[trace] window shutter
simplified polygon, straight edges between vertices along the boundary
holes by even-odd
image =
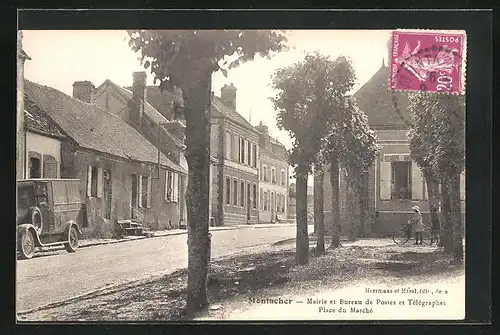
[[[412,168],[411,175],[411,185],[412,199],[414,200],[418,200],[422,199],[422,195],[423,191],[422,184],[423,180],[420,168],[418,166],[415,162],[411,162],[411,170]]]
[[[57,178],[57,162],[53,156],[48,155],[44,155],[43,158],[43,177],[46,178]]]
[[[460,174],[460,200],[465,200],[466,192],[466,178],[465,171]]]
[[[140,175],[138,175],[138,207],[142,207],[142,176]]]
[[[91,195],[92,176],[92,168],[89,164],[87,171],[87,196],[90,197]]]
[[[168,196],[168,171],[165,171],[165,194],[164,196],[166,202],[168,199],[167,194]]]
[[[98,168],[97,173],[97,196],[98,198],[102,198],[103,196],[103,170],[102,168]]]
[[[179,174],[175,173],[173,175],[173,201],[176,202],[178,201],[178,175]]]
[[[383,200],[387,200],[391,199],[391,163],[389,162],[380,162],[380,198]]]
[[[148,176],[147,193],[147,208],[151,208],[151,184],[152,180],[151,175]]]

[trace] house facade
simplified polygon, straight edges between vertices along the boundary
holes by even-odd
[[[259,222],[273,222],[288,219],[288,191],[289,181],[287,155],[286,148],[278,141],[272,138],[269,134],[268,127],[261,122],[256,128],[259,132],[259,157],[260,161],[259,168]]]
[[[161,153],[175,164],[181,167],[185,171],[189,170],[185,156],[184,133],[184,124],[180,122],[169,120],[148,102],[148,98],[146,82],[146,72],[133,72],[133,86],[125,89],[109,80],[104,81],[95,91],[93,86],[84,91],[92,92],[92,101],[102,109],[119,117],[143,136],[152,146],[156,147],[157,155]],[[179,218],[179,226],[185,226],[187,218],[187,210],[185,202],[185,195],[187,187],[187,173],[179,173],[175,171],[167,171],[165,176],[160,176],[167,181],[167,189],[166,201],[179,203],[178,213],[174,216]],[[178,199],[174,195],[173,189],[180,190]],[[178,212],[175,205],[173,211]]]
[[[409,118],[404,95],[391,91],[388,84],[389,68],[384,63],[374,76],[352,96],[360,109],[367,115],[370,127],[374,130],[377,137],[377,142],[381,149],[373,167],[369,169],[366,181],[367,185],[365,189],[368,212],[365,221],[364,231],[368,233],[381,234],[393,232],[399,229],[402,223],[409,219],[412,213],[411,208],[415,205],[419,206],[425,223],[430,223],[430,215],[425,180],[417,163],[411,160],[409,144],[407,138],[408,128],[404,120]],[[341,217],[345,217],[345,173],[341,168],[339,181],[340,195]],[[462,207],[462,218],[465,222],[465,170],[461,177],[461,189],[460,196]],[[325,177],[325,199],[332,194],[329,180],[329,173]],[[331,205],[325,202],[325,214],[331,221]],[[396,96],[399,111],[395,108],[392,95]]]
[[[187,173],[185,169],[162,154],[158,155],[157,148],[150,143],[137,131],[120,118],[101,109],[91,102],[86,102],[81,89],[84,85],[74,85],[73,98],[53,88],[25,81],[25,96],[28,103],[46,114],[57,126],[66,137],[60,144],[59,168],[56,172],[59,178],[80,179],[80,197],[86,201],[87,217],[82,228],[85,236],[109,236],[114,234],[117,220],[134,218],[148,227],[161,229],[178,227],[180,222],[180,198],[181,190],[175,182],[169,184],[169,176],[175,173],[185,177]]]

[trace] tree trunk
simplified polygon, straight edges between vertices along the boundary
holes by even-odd
[[[344,220],[346,221],[348,229],[348,235],[350,241],[355,241],[357,233],[357,226],[356,207],[356,203],[354,191],[354,185],[353,176],[351,175],[352,171],[348,171],[348,174],[346,178],[346,211]]]
[[[186,132],[186,157],[189,169],[187,192],[186,196],[188,236],[188,269],[187,292],[187,312],[191,314],[208,306],[207,292],[208,270],[209,263],[208,254],[210,241],[209,236],[209,212],[210,136],[211,72],[198,75],[197,80],[191,80],[191,86],[182,86],[185,104]]]
[[[441,244],[444,248],[444,252],[449,253],[453,251],[452,238],[452,219],[451,215],[452,211],[451,206],[450,191],[450,183],[448,179],[444,179],[441,183],[441,205],[443,225],[442,233],[440,237]]]
[[[296,195],[296,222],[297,226],[296,231],[296,264],[307,264],[308,260],[309,241],[307,229],[307,186],[308,172],[309,168],[307,164],[302,163],[297,166]]]
[[[462,221],[461,211],[460,194],[460,173],[457,173],[451,177],[451,193],[450,191],[451,199],[452,218],[453,242],[453,247],[454,259],[457,261],[462,261],[464,254],[463,243],[464,229]]]
[[[332,216],[332,239],[331,244],[329,248],[336,248],[340,246],[340,236],[341,232],[340,217],[339,194],[339,164],[337,155],[330,158],[330,181],[332,192],[331,204]]]
[[[366,235],[365,223],[366,221],[366,213],[368,212],[366,199],[367,201],[367,184],[368,180],[367,176],[367,172],[363,172],[360,178],[361,182],[358,188],[358,201],[360,220],[360,227],[359,236],[361,237],[365,237]]]
[[[438,200],[438,184],[435,177],[431,171],[424,169],[424,177],[426,182],[428,198],[429,208],[430,212],[431,226],[432,230],[436,231],[441,232],[441,227],[439,219]]]
[[[325,234],[324,223],[324,191],[323,187],[324,175],[324,171],[320,168],[315,170],[314,181],[314,224],[316,228],[317,241],[316,248],[316,252],[319,254],[323,254],[325,251],[324,232]]]

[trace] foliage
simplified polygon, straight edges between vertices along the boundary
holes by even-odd
[[[413,122],[412,127],[407,135],[410,141],[411,157],[422,167],[432,169],[433,173],[441,179],[463,171],[465,164],[465,102],[463,96],[456,96],[440,94],[409,94],[409,108]]]
[[[342,56],[333,61],[327,56],[316,53],[307,55],[305,59],[285,68],[278,70],[273,77],[273,88],[278,91],[277,95],[271,99],[277,112],[277,128],[287,130],[293,142],[293,147],[290,152],[290,164],[295,165],[300,162],[309,166],[315,162],[316,156],[324,142],[325,134],[334,118],[334,112],[342,105],[345,94],[350,91],[355,81],[355,75],[350,62]]]
[[[189,73],[207,72],[212,73],[220,69],[226,77],[228,70],[234,68],[246,61],[254,59],[255,55],[263,57],[270,57],[273,52],[278,52],[287,48],[285,35],[281,31],[261,30],[129,30],[129,45],[133,51],[141,53],[140,60],[146,69],[150,69],[154,77],[155,85],[158,81],[162,89],[172,90],[174,85],[180,87],[184,90],[189,87],[189,83],[197,80]]]

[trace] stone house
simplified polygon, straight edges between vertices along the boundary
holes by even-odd
[[[210,146],[211,160],[211,172],[210,211],[213,225],[228,225],[254,223],[258,223],[258,190],[259,142],[259,132],[242,116],[236,110],[236,87],[232,84],[222,87],[220,98],[212,92],[211,101],[211,142]],[[176,103],[182,104],[182,98],[179,93],[161,92],[159,88],[150,85],[147,89],[148,102],[168,119],[175,119],[172,106]]]
[[[399,107],[400,115],[394,106],[392,98],[393,94],[389,87],[389,68],[383,62],[381,68],[355,93],[353,97],[358,106],[367,116],[370,127],[375,131],[381,151],[373,166],[368,172],[365,198],[368,211],[365,220],[364,231],[368,233],[383,234],[394,232],[411,216],[411,208],[416,205],[420,207],[425,224],[430,222],[430,216],[427,195],[426,184],[419,167],[410,157],[410,151],[407,136],[408,128],[403,118],[409,118],[409,113],[405,106],[404,96],[396,93]],[[345,175],[341,168],[340,175],[340,194],[341,218],[345,217]],[[465,171],[461,177],[461,192],[460,197],[462,205],[463,220],[465,221]],[[331,196],[331,189],[329,181],[329,172],[325,176],[325,199]],[[325,201],[325,220],[331,220],[331,207],[329,201]]]
[[[270,136],[267,125],[266,127],[262,122],[255,127],[259,132],[259,154],[260,163],[259,167],[260,171],[259,176],[259,222],[273,222],[287,219],[288,211],[288,187],[289,182],[287,154],[286,148],[278,141]]]
[[[158,155],[157,148],[148,141],[137,131],[120,118],[99,108],[95,104],[80,100],[85,98],[88,85],[74,84],[73,98],[53,88],[25,80],[25,96],[30,106],[28,112],[35,106],[52,120],[66,137],[60,143],[60,160],[58,177],[80,180],[80,197],[85,200],[87,211],[87,219],[83,228],[85,236],[99,235],[104,236],[114,234],[116,220],[135,218],[140,222],[153,228],[179,227],[180,218],[180,195],[182,191],[177,184],[168,184],[168,174],[176,173],[185,177],[187,173],[185,169],[162,154]]]
[[[150,98],[146,84],[147,77],[146,72],[134,72],[132,87],[126,88],[120,86],[107,79],[96,89],[87,82],[79,82],[86,86],[84,92],[90,92],[93,103],[103,109],[119,117],[143,136],[152,145],[157,148],[157,152],[164,155],[175,164],[181,167],[185,171],[189,170],[185,156],[184,133],[185,125],[181,122],[168,119],[149,103]],[[185,225],[187,217],[187,210],[185,202],[185,194],[187,187],[187,174],[179,173],[175,171],[167,171],[165,177],[169,185],[169,189],[177,189],[181,190],[179,198],[175,199],[168,196],[169,202],[175,202],[179,204],[179,214],[181,227]]]

